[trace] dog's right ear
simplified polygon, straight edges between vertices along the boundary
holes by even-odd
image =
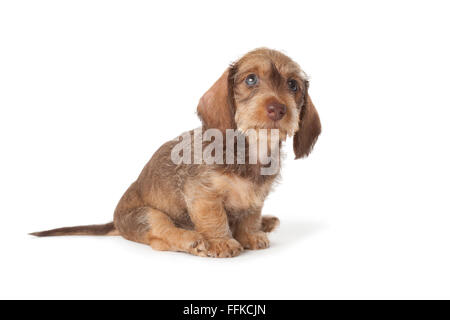
[[[233,80],[232,82],[232,67],[229,67],[206,93],[200,99],[197,109],[197,113],[205,128],[215,128],[224,132],[227,129],[234,129],[236,126],[234,119],[235,110],[234,109]]]

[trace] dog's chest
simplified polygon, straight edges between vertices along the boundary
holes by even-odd
[[[238,211],[261,208],[266,197],[270,190],[272,180],[261,183],[256,183],[248,179],[243,178],[236,175],[218,175],[213,178],[214,187],[215,186],[222,196],[225,208],[234,211]]]

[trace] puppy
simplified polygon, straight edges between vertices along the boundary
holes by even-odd
[[[277,153],[287,136],[293,136],[293,146],[296,159],[306,156],[310,153],[321,131],[320,119],[308,93],[308,80],[298,64],[282,53],[274,50],[262,48],[250,52],[231,65],[199,101],[197,112],[203,127],[187,133],[161,146],[146,165],[136,181],[130,186],[120,200],[114,214],[114,221],[108,224],[62,228],[34,233],[35,236],[82,235],[120,235],[129,240],[146,244],[157,250],[181,251],[200,256],[217,257],[234,257],[245,249],[263,249],[269,246],[267,234],[280,223],[276,217],[260,216],[264,201],[279,173],[279,165],[269,174],[262,174],[262,169],[268,169],[271,164],[262,161],[263,150]],[[196,138],[208,136],[218,137],[222,133],[226,135],[231,131],[234,135],[231,143],[216,144],[210,154],[215,161],[199,160],[194,150],[207,145],[205,141],[196,142]],[[187,150],[183,155],[183,161],[173,159],[184,137],[183,151]],[[250,153],[251,141],[256,142],[256,156],[252,158]],[[270,138],[262,139],[261,133],[271,133]],[[278,133],[274,139],[272,132]]]

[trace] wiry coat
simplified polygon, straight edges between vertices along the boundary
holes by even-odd
[[[119,202],[114,214],[114,223],[98,226],[83,226],[57,229],[34,234],[40,236],[71,234],[119,234],[128,239],[147,244],[158,250],[182,251],[202,256],[229,257],[239,254],[243,249],[260,249],[268,247],[269,243],[266,233],[273,230],[279,223],[276,217],[262,217],[261,213],[264,202],[278,176],[278,171],[272,175],[261,175],[261,169],[264,165],[259,162],[252,164],[248,163],[248,153],[245,164],[207,164],[203,162],[199,164],[174,163],[171,158],[172,150],[181,140],[177,138],[161,146],[144,168],[136,181],[132,183]],[[280,52],[263,48],[250,52],[229,67],[219,79],[201,98],[197,110],[202,123],[201,135],[204,130],[215,128],[223,132],[227,129],[236,129],[244,135],[250,130],[279,129],[281,142],[294,134],[294,152],[297,159],[309,154],[321,130],[318,114],[308,94],[308,82],[303,72],[297,64]],[[282,106],[283,113],[279,118],[268,117],[268,108],[273,105]],[[249,86],[245,79],[249,74],[257,76],[257,84]],[[193,139],[196,131],[190,131]]]

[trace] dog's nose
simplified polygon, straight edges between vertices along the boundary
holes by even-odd
[[[276,102],[272,102],[268,104],[266,108],[267,109],[267,113],[269,118],[275,121],[282,119],[285,114],[286,114],[287,110],[286,105]]]

